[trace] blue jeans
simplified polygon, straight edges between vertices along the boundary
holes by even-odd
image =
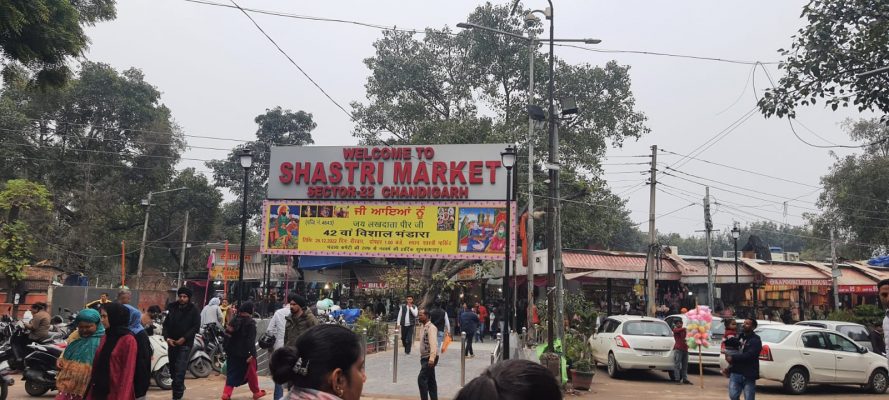
[[[274,389],[274,400],[278,400],[282,398],[283,396],[283,386],[278,384],[275,384]]]
[[[439,331],[437,334],[438,343],[439,347],[439,354],[440,354],[443,344],[445,333],[444,331]]]
[[[739,400],[742,392],[743,392],[745,400],[755,400],[755,393],[756,379],[749,379],[740,374],[735,373],[731,373],[729,385],[729,396],[730,400]]]
[[[168,350],[169,365],[172,381],[172,399],[182,399],[186,388],[185,385],[185,378],[191,346],[174,346]]]

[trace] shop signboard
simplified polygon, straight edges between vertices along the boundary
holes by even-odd
[[[831,279],[812,279],[780,278],[767,278],[765,283],[768,285],[795,286],[827,286],[831,285]]]
[[[504,258],[505,246],[510,245],[510,254],[515,255],[516,226],[507,223],[505,202],[489,201],[436,202],[292,201],[266,200],[263,205],[262,252],[269,254],[412,258],[430,258],[500,260]],[[511,229],[510,243],[506,244],[506,229]],[[516,211],[514,201],[511,205],[513,217]]]
[[[876,285],[838,285],[839,293],[844,294],[878,294],[878,289]]]

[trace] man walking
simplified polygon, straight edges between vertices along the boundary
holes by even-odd
[[[673,328],[674,344],[673,350],[674,372],[674,376],[678,384],[692,384],[688,379],[688,345],[686,341],[687,330],[683,327],[683,322],[680,318],[675,324]]]
[[[429,318],[432,324],[436,327],[439,346],[443,344],[445,335],[450,331],[450,324],[447,312],[441,308],[440,303],[436,301],[429,313]]]
[[[308,303],[306,299],[299,295],[295,294],[288,295],[290,315],[285,318],[284,346],[295,347],[297,339],[308,329],[318,324],[313,314],[307,310]]]
[[[883,279],[878,284],[878,291],[881,303],[886,311],[885,317],[883,318],[882,325],[882,332],[884,340],[884,350],[889,350],[889,327],[889,279]]]
[[[739,400],[743,391],[745,400],[754,400],[756,381],[759,376],[759,357],[762,347],[762,342],[760,338],[754,331],[757,326],[757,320],[748,317],[743,323],[741,336],[727,340],[726,346],[739,346],[740,352],[734,355],[726,354],[726,361],[730,364],[729,371],[730,375],[729,390],[729,400]]]
[[[486,323],[488,319],[488,311],[486,307],[482,304],[477,302],[476,305],[478,311],[479,323],[479,328],[477,336],[479,342],[484,342],[483,339],[487,331],[486,327]]]
[[[405,354],[410,354],[414,334],[413,331],[416,320],[418,317],[418,308],[413,304],[414,300],[412,295],[406,295],[406,304],[400,305],[397,320],[401,330],[401,339],[405,350]]]
[[[420,362],[421,368],[418,377],[418,384],[421,400],[437,400],[437,385],[435,373],[435,368],[438,358],[438,346],[437,338],[438,334],[437,329],[434,324],[432,324],[426,311],[422,310],[418,314],[417,318],[423,329],[420,344]]]
[[[465,334],[465,340],[466,346],[464,350],[464,355],[474,359],[474,353],[472,345],[474,336],[478,329],[479,325],[479,318],[473,309],[468,309],[460,314],[460,323],[461,329]]]
[[[163,334],[168,346],[168,352],[169,364],[172,381],[172,400],[178,400],[182,399],[186,388],[184,383],[190,350],[193,344],[195,336],[200,328],[200,315],[198,310],[190,301],[193,294],[190,288],[183,286],[177,290],[177,301],[170,303],[167,307],[168,314],[163,324]]]

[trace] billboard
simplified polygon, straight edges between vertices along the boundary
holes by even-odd
[[[452,201],[505,200],[506,170],[501,164],[501,154],[507,144],[458,144],[427,146],[351,146],[341,147],[319,146],[275,146],[271,148],[269,181],[267,198],[279,200],[319,200]]]
[[[263,207],[262,252],[269,254],[354,256],[364,257],[477,259],[502,260],[508,244],[511,256],[515,254],[515,225],[507,223],[505,201],[436,202],[341,202],[289,201],[265,200]],[[510,229],[510,244],[506,243],[506,229]],[[510,208],[514,219],[516,206],[513,201]]]

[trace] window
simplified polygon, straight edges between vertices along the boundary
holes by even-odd
[[[858,347],[851,341],[837,334],[829,333],[828,335],[832,350],[838,351],[849,352],[858,352]]]
[[[799,322],[801,323],[797,323],[797,325],[811,326],[814,327],[823,328],[827,328],[826,324],[811,322]]]
[[[668,328],[666,324],[660,321],[629,321],[624,323],[622,333],[626,335],[635,336],[653,336],[668,337],[672,336],[672,331]]]
[[[855,325],[841,325],[837,327],[837,331],[849,337],[854,341],[862,342],[866,342],[870,341],[869,335],[867,331],[864,327]]]
[[[617,325],[617,322],[613,320],[610,319],[606,319],[599,328],[598,333],[602,334],[603,333],[609,333],[614,332],[615,329]]]
[[[802,335],[802,343],[805,348],[820,349],[829,349],[826,340],[821,332],[807,332]]]
[[[754,331],[761,337],[762,342],[775,343],[779,343],[783,341],[788,335],[789,337],[790,332],[785,330],[764,328],[759,328]]]

